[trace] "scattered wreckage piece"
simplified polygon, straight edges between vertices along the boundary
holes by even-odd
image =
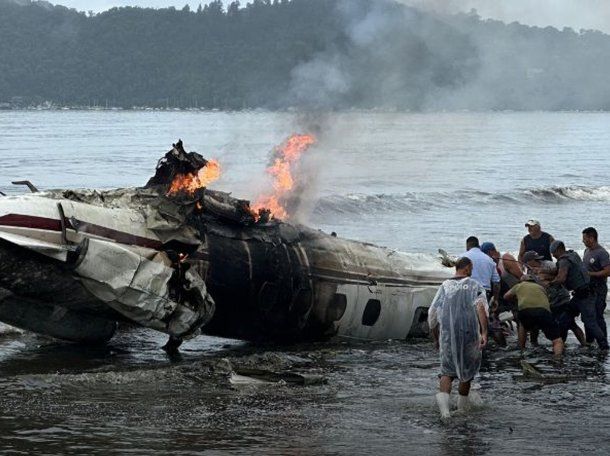
[[[313,366],[311,360],[294,360],[293,357],[271,353],[264,353],[244,357],[232,358],[222,358],[212,366],[215,373],[227,376],[229,383],[234,386],[278,384],[308,386],[328,383],[328,379],[323,375],[310,373],[312,369],[320,371]]]
[[[180,141],[160,160],[155,174],[145,187],[104,191],[57,190],[0,199],[0,286],[11,293],[0,300],[0,321],[62,339],[89,342],[92,338],[102,341],[112,337],[108,329],[118,321],[129,321],[167,333],[177,341],[202,333],[255,341],[280,341],[319,340],[338,335],[358,339],[397,339],[426,334],[426,312],[440,282],[451,274],[439,264],[435,267],[416,255],[401,254],[374,245],[341,239],[309,228],[272,219],[268,212],[252,213],[249,202],[203,187],[181,192],[169,192],[175,179],[197,173],[209,162],[195,152],[185,152]],[[30,309],[18,319],[9,317],[20,306]],[[67,319],[48,320],[48,315],[66,313]],[[77,331],[86,324],[95,326],[85,331]]]
[[[446,250],[442,249],[438,248],[439,258],[440,259],[442,264],[447,267],[454,267],[457,261],[457,258],[448,254]]]
[[[24,180],[22,181],[13,181],[12,184],[15,185],[22,185],[27,186],[32,193],[36,193],[40,191],[28,180]]]
[[[539,382],[545,384],[565,383],[571,381],[578,380],[582,380],[586,378],[584,375],[568,374],[543,373],[531,363],[525,360],[521,360],[520,364],[522,369],[523,374],[513,376],[514,379],[518,381],[528,381]]]
[[[266,384],[271,383],[308,386],[313,385],[326,384],[328,381],[326,377],[319,375],[287,371],[273,371],[264,369],[244,368],[237,368],[231,374],[229,378],[229,382],[234,385]]]

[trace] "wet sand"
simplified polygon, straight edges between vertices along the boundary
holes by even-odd
[[[169,358],[160,348],[165,338],[151,331],[131,329],[121,331],[108,347],[93,349],[55,342],[30,334],[4,334],[0,340],[1,377],[0,382],[0,444],[3,454],[150,454],[154,452],[182,455],[207,454],[318,454],[517,455],[526,454],[571,455],[581,452],[591,455],[607,455],[610,451],[610,437],[607,432],[610,409],[609,361],[594,350],[580,350],[572,339],[564,363],[554,364],[546,340],[541,348],[528,352],[525,358],[547,375],[571,375],[572,379],[556,384],[523,378],[518,350],[490,350],[486,355],[477,388],[486,404],[466,415],[456,414],[447,424],[440,421],[434,401],[438,355],[429,341],[369,343],[328,342],[305,346],[256,348],[242,342],[203,337],[185,344],[180,356]],[[326,384],[299,386],[283,383],[232,384],[222,366],[224,357],[234,364],[253,363],[261,367],[269,359],[273,366],[326,377]]]

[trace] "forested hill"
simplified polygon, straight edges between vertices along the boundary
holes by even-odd
[[[194,10],[121,8],[94,15],[43,2],[24,0],[0,0],[0,107],[20,107],[50,102],[55,105],[104,106],[198,107],[228,109],[266,108],[334,109],[369,108],[424,110],[433,109],[610,110],[610,36],[594,31],[560,30],[481,20],[475,12],[453,16],[435,16],[386,0],[256,0],[244,6],[235,1],[225,10],[219,0]]]

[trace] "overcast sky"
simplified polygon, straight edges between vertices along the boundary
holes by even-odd
[[[446,12],[467,11],[474,7],[484,19],[489,17],[508,22],[518,21],[525,24],[543,26],[551,25],[560,29],[566,26],[576,29],[598,29],[610,34],[610,0],[605,0],[398,0],[400,1]],[[130,1],[112,0],[60,0],[51,2],[86,11],[91,10],[97,12],[105,10],[115,6],[136,6],[159,7],[174,6],[181,9],[187,2],[194,9],[200,3],[206,4],[207,0],[183,0],[179,1],[165,0],[134,0]],[[242,4],[246,4],[248,0],[242,0]]]

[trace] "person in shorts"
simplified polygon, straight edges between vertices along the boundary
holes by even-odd
[[[561,356],[564,349],[564,345],[558,325],[550,310],[550,304],[544,287],[538,284],[532,276],[524,276],[522,281],[510,289],[503,297],[507,300],[517,298],[518,310],[518,315],[520,324],[518,337],[520,349],[524,351],[527,337],[527,332],[537,330],[542,331],[545,335],[553,343],[553,351],[556,356]]]

